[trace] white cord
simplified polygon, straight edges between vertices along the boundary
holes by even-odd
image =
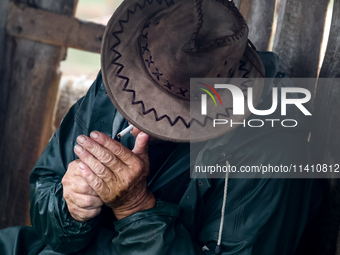
[[[224,217],[226,204],[227,194],[228,181],[229,171],[229,161],[226,161],[227,170],[226,173],[224,188],[223,202],[221,214],[221,221],[219,231],[219,233],[217,245],[220,246],[221,244],[222,234],[224,222]]]

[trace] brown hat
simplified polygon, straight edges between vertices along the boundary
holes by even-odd
[[[248,87],[253,87],[254,106],[259,102],[263,88],[263,79],[248,79],[252,78],[264,78],[264,68],[262,62],[256,53],[248,44],[248,28],[245,21],[232,1],[220,0],[125,0],[112,16],[105,31],[102,48],[102,71],[104,83],[108,94],[113,103],[120,113],[130,122],[141,130],[157,138],[178,142],[201,141],[216,137],[230,131],[233,127],[219,127],[211,133],[212,120],[216,118],[233,119],[233,121],[242,121],[250,115],[249,109],[245,105],[245,116],[232,116],[232,97],[230,91],[226,89],[219,92],[224,107],[211,107],[207,115],[194,114],[190,112],[190,108],[201,109],[200,97],[190,88],[190,78],[207,77],[207,78],[228,77],[229,83],[240,87],[243,91]],[[242,82],[237,78],[246,78],[247,82]]]

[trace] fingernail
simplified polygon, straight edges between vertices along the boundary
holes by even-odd
[[[83,147],[82,147],[78,145],[76,145],[75,148],[74,148],[77,153],[79,153],[83,152]]]
[[[97,132],[93,132],[89,135],[94,139],[98,139],[99,137],[99,133]]]
[[[83,162],[80,162],[79,165],[80,169],[84,170],[86,166],[85,165]]]
[[[139,136],[144,137],[149,136],[145,133],[141,132],[140,134],[139,132]]]
[[[78,143],[83,144],[85,143],[87,139],[86,138],[85,136],[81,135],[80,137],[79,135],[77,139]]]

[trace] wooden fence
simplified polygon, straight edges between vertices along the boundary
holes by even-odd
[[[67,47],[100,53],[101,42],[105,26],[89,22],[81,21],[74,17],[77,0],[0,0],[0,7],[0,100],[0,205],[0,228],[9,226],[26,224],[28,219],[29,195],[29,174],[51,135],[51,124],[60,76],[58,66],[65,57]],[[317,78],[321,47],[327,8],[330,0],[309,1],[303,0],[234,0],[248,22],[250,30],[250,38],[259,50],[267,50],[270,44],[270,39],[274,38],[273,50],[281,59],[280,69],[292,77],[309,78]],[[308,106],[310,110],[314,109],[311,141],[315,162],[328,163],[340,163],[340,83],[335,81],[316,86],[310,83],[305,85],[315,96]],[[339,228],[340,196],[340,185],[333,179],[333,189],[323,207],[321,218],[312,229],[316,237],[321,234],[325,234],[323,228],[334,237],[324,240],[324,245],[311,245],[311,254],[335,254],[337,233]],[[327,78],[340,78],[340,0],[334,0],[332,24],[325,58],[323,62],[320,77]],[[276,7],[279,8],[277,25],[275,35],[273,29],[273,23]]]

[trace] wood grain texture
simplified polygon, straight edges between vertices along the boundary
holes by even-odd
[[[313,114],[314,122],[312,137],[312,143],[316,162],[331,164],[339,163],[340,155],[340,83],[340,79],[332,78],[327,79],[319,79],[316,95],[315,104],[315,109]]]
[[[267,51],[272,31],[272,27],[274,15],[275,7],[275,0],[243,0],[241,4],[241,11],[247,22],[249,29],[249,39],[251,40],[258,50]]]
[[[340,155],[340,73],[340,54],[339,50],[340,46],[340,5],[339,1],[335,1],[334,5],[333,16],[329,40],[323,65],[321,70],[320,77],[317,88],[316,93],[314,117],[314,126],[312,140],[315,153],[315,159],[319,162],[323,162],[331,164],[339,163]]]
[[[17,3],[24,3],[34,8],[45,10],[55,13],[61,14],[66,16],[71,17],[75,15],[75,11],[78,3],[78,0],[16,0]]]
[[[315,163],[331,165],[334,164],[340,164],[340,79],[340,63],[339,59],[340,37],[340,2],[337,0],[334,1],[333,15],[330,34],[324,62],[320,74],[321,79],[319,79],[316,92],[313,127],[311,139],[311,146]],[[333,179],[328,181],[330,182],[330,191],[325,194],[325,199],[322,205],[319,215],[315,218],[312,230],[314,234],[310,238],[311,247],[307,254],[340,254],[340,244],[339,233],[340,217],[339,213],[340,209],[340,179]]]
[[[46,43],[64,47],[69,47],[97,53],[100,53],[102,38],[105,30],[105,26],[95,23],[82,21],[75,18],[53,13],[43,10],[28,7],[25,5],[17,5],[11,2],[10,7],[10,11],[8,17],[7,30],[10,35],[18,37]],[[48,20],[53,20],[53,22],[45,22]]]
[[[273,51],[280,57],[280,70],[288,74],[292,77],[305,78],[305,77],[312,78],[317,77],[319,59],[320,51],[324,28],[326,13],[329,0],[322,0],[310,2],[309,0],[281,0],[279,11],[278,25],[274,43],[274,47]],[[309,88],[313,91],[315,89]]]
[[[324,78],[328,78],[333,77],[340,78],[340,1],[335,0],[334,3],[332,20],[330,34],[324,61],[320,73],[320,77]]]
[[[61,47],[19,38],[14,38],[9,36],[10,50],[5,58],[7,69],[6,74],[9,74],[10,78],[5,80],[1,78],[0,95],[6,95],[6,101],[3,105],[1,110],[5,110],[4,117],[0,125],[3,131],[0,146],[0,205],[4,205],[0,207],[0,229],[8,226],[21,225],[27,224],[27,216],[29,204],[29,175],[34,165],[41,153],[52,133],[51,120],[54,109],[60,75],[59,69],[60,60],[64,58],[66,53],[66,49]],[[62,1],[56,0],[54,5],[50,0],[51,6],[44,6],[51,12],[55,11],[58,13],[69,15],[69,10],[64,8],[60,3],[70,3],[75,1]],[[39,6],[39,1],[29,1],[31,5],[34,4],[37,9]],[[41,0],[40,4],[44,4]]]
[[[7,118],[5,123],[4,136],[0,152],[1,158],[1,167],[2,177],[0,180],[1,198],[1,202],[7,206],[1,207],[0,212],[1,217],[0,222],[0,227],[24,224],[26,219],[29,184],[29,174],[40,154],[41,144],[45,138],[47,131],[45,125],[48,125],[51,115],[53,112],[55,100],[47,96],[51,94],[56,94],[57,90],[52,85],[56,83],[59,78],[56,64],[60,62],[61,58],[61,48],[57,49],[53,46],[23,39],[18,41],[13,63],[11,88],[10,97],[8,101],[8,109]],[[49,132],[48,137],[52,136]]]
[[[324,0],[316,1],[312,3],[307,0],[281,0],[280,3],[277,29],[275,37],[273,51],[280,57],[280,62],[279,71],[287,74],[293,78],[317,78],[322,40],[327,9],[329,0]],[[301,81],[294,86],[307,88],[313,95],[315,91],[316,79],[315,82],[305,82]],[[314,104],[314,96],[305,106],[308,110],[313,112]]]
[[[9,84],[8,79],[9,79],[8,60],[9,60],[8,55],[10,51],[9,47],[10,47],[9,39],[6,33],[7,16],[9,3],[9,0],[2,0],[0,3],[0,59],[3,61],[0,61],[0,146],[3,138],[4,125],[3,124],[6,118],[7,93]]]

